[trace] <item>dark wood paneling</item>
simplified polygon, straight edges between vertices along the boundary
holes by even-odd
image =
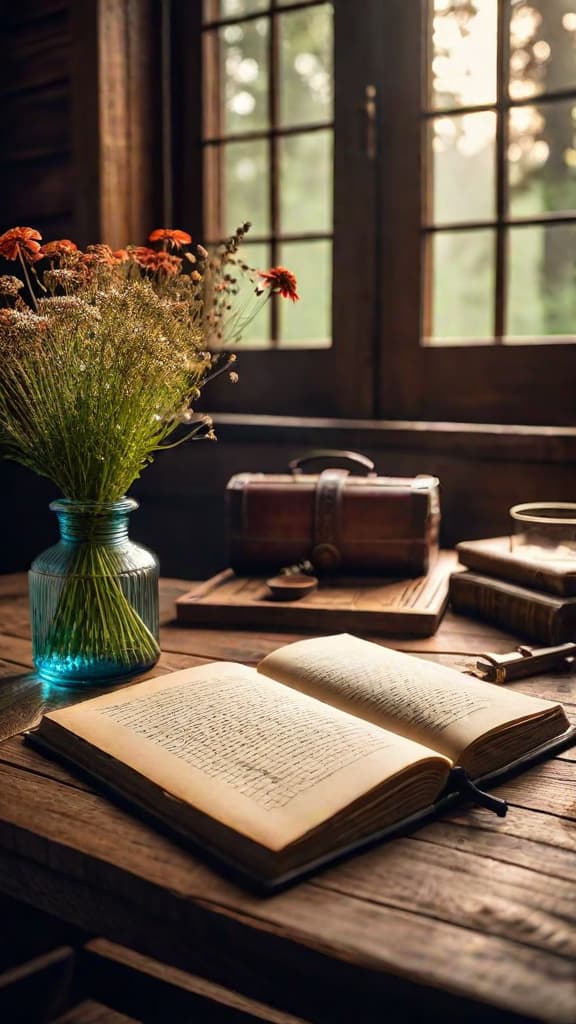
[[[64,9],[52,16],[7,28],[4,34],[3,59],[0,87],[0,95],[15,94],[25,89],[44,88],[53,82],[66,80],[69,76],[70,44],[67,11]],[[36,8],[40,14],[43,7],[42,0],[37,0]]]
[[[26,0],[18,4],[3,4],[0,37],[0,111],[3,125],[3,144],[0,153],[0,232],[18,223],[37,227],[44,237],[74,237],[74,218],[72,140],[70,110],[70,61],[71,43],[69,31],[68,0]]]
[[[56,217],[61,218],[63,213],[71,210],[72,178],[72,168],[69,154],[63,153],[45,159],[29,161],[0,169],[10,184],[11,200],[9,207],[9,218],[3,217],[4,230],[16,224],[29,224],[35,227],[37,222],[48,217]]]
[[[70,146],[70,101],[68,84],[63,80],[40,89],[27,90],[4,99],[3,108],[3,133],[9,144],[3,149],[1,160],[2,165],[11,164],[17,161],[34,160],[68,150]]]
[[[18,4],[10,0],[4,0],[0,5],[0,13],[3,27],[9,31],[23,26],[31,22],[36,22],[57,15],[66,16],[69,6],[69,0],[19,0]]]

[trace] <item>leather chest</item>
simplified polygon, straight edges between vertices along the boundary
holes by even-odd
[[[237,572],[246,573],[277,570],[304,560],[310,560],[318,572],[418,575],[425,574],[437,553],[440,512],[438,478],[428,475],[407,478],[378,476],[372,470],[365,476],[352,475],[347,469],[329,468],[315,474],[301,472],[301,460],[291,464],[292,474],[239,473],[230,479],[227,486],[227,503],[230,565]],[[350,453],[367,465],[372,465],[365,457]]]

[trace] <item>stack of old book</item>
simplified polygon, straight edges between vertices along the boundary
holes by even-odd
[[[454,611],[486,620],[534,641],[545,644],[555,644],[574,639],[576,632],[576,559],[558,559],[544,553],[535,553],[534,549],[520,546],[511,551],[510,537],[495,538],[462,542],[456,546],[460,563],[466,567],[466,571],[457,572],[450,579],[450,601]]]

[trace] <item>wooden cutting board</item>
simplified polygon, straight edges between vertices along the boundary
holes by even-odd
[[[450,574],[458,567],[455,552],[440,552],[437,562],[426,576],[414,578],[334,577],[321,580],[316,591],[296,601],[282,601],[272,598],[264,577],[240,577],[229,569],[196,586],[176,601],[177,621],[184,625],[244,628],[267,628],[317,632],[362,631],[382,635],[411,636],[430,636],[438,627],[447,604]]]

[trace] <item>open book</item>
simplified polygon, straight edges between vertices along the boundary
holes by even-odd
[[[231,663],[214,663],[149,680],[46,715],[30,741],[67,758],[125,798],[267,890],[280,886],[325,862],[386,835],[399,833],[459,798],[451,781],[466,772],[471,778],[494,780],[502,769],[522,765],[569,743],[574,734],[560,705],[520,694],[347,634],[290,643],[269,655],[254,669]]]

